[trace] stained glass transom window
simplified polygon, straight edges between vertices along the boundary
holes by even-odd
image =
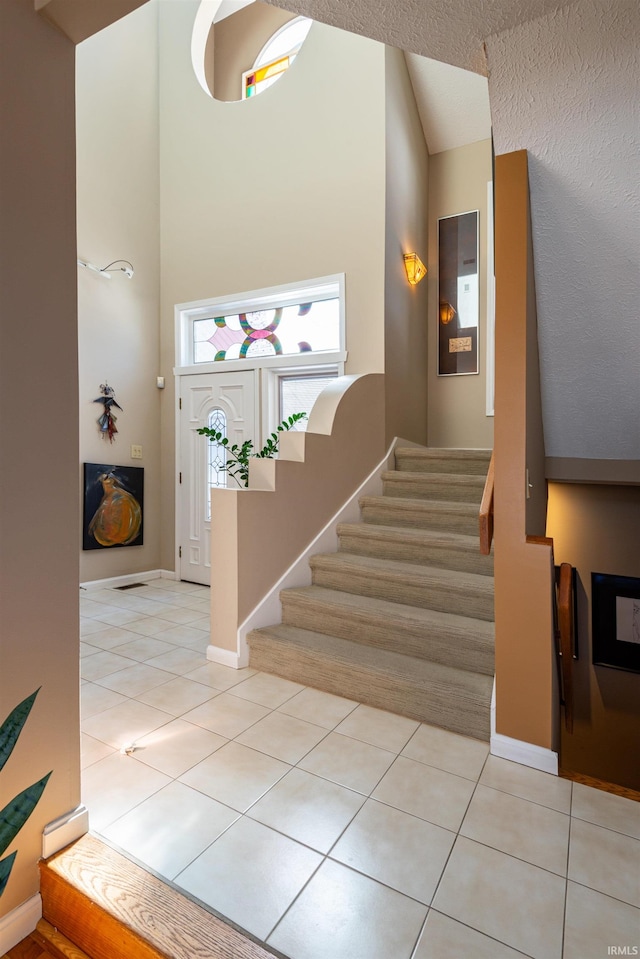
[[[227,483],[227,474],[224,468],[226,463],[226,448],[220,442],[208,441],[208,483],[209,491],[213,488],[226,487]],[[207,425],[212,429],[222,434],[223,438],[227,436],[227,417],[223,410],[215,409],[210,412]],[[211,520],[210,496],[206,497],[207,522]]]
[[[311,19],[300,17],[289,22],[271,37],[257,58],[252,69],[243,74],[243,86],[242,93],[243,99],[253,97],[262,92],[275,82],[292,64],[304,41],[312,24]]]
[[[340,350],[340,302],[339,297],[311,302],[196,320],[193,323],[193,363],[202,363],[275,356],[287,356],[305,353],[319,353]]]

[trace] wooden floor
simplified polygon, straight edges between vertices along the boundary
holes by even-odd
[[[32,934],[21,941],[0,959],[88,959],[87,955],[75,946],[46,921],[42,919],[38,924],[37,928]]]
[[[560,768],[558,773],[560,777],[576,782],[629,799],[633,801],[640,802],[640,792],[625,786],[610,783],[579,773],[574,772]]]

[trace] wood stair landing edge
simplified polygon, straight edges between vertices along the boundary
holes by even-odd
[[[272,953],[124,857],[92,835],[87,834],[75,843],[40,864],[43,917],[91,959],[274,959]]]

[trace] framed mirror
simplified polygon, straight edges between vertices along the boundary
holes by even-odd
[[[479,245],[478,241],[479,215],[477,210],[438,219],[438,375],[443,376],[478,373],[479,292]]]

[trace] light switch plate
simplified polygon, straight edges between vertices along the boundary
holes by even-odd
[[[132,459],[142,459],[143,455],[142,450],[142,445],[131,445],[130,450],[130,454]]]

